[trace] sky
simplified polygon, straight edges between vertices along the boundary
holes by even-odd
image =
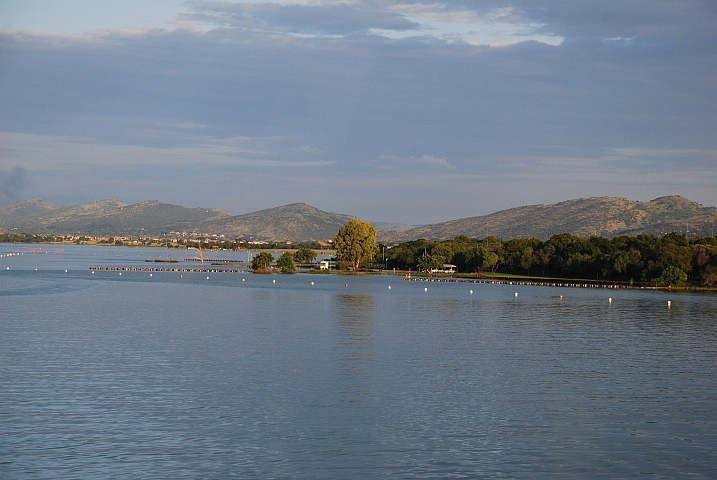
[[[1,0],[0,5],[0,204],[40,197],[67,206],[114,197],[129,204],[152,199],[188,207],[218,207],[236,215],[297,202],[375,222],[425,224],[485,214],[512,207],[596,196],[618,196],[640,201],[677,194],[708,206],[717,206],[717,7],[715,0],[334,0],[214,1],[192,0]]]

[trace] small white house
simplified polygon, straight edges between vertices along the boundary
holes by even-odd
[[[333,259],[326,259],[318,261],[319,270],[325,270],[336,269],[336,261]]]
[[[450,264],[445,264],[444,263],[442,271],[441,269],[435,269],[431,270],[431,273],[451,273],[449,274],[455,273],[457,266]]]

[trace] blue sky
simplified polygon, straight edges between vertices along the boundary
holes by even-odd
[[[329,211],[352,214],[366,220],[421,224],[489,213],[506,208],[592,196],[621,196],[640,201],[677,193],[709,206],[717,205],[717,9],[715,1],[519,0],[508,1],[336,0],[232,1],[221,2],[162,0],[86,1],[6,0],[0,3],[0,203],[39,197],[67,205],[113,197],[130,203],[150,199],[187,206],[219,207],[236,214],[301,201]]]

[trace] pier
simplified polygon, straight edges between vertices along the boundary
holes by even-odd
[[[203,268],[188,268],[166,267],[131,267],[109,266],[90,266],[89,269],[95,271],[117,271],[121,272],[130,271],[153,272],[177,272],[184,273],[188,272],[205,273],[247,273],[247,270],[229,269]]]

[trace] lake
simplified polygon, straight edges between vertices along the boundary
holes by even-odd
[[[0,245],[0,478],[553,478],[603,477],[716,478],[717,466],[717,296],[709,294],[500,285],[479,285],[406,282],[395,276],[114,271],[90,271],[90,266],[197,268],[197,263],[149,264],[144,259],[191,257],[187,252],[120,247]],[[246,259],[246,253],[213,252],[211,258]]]

